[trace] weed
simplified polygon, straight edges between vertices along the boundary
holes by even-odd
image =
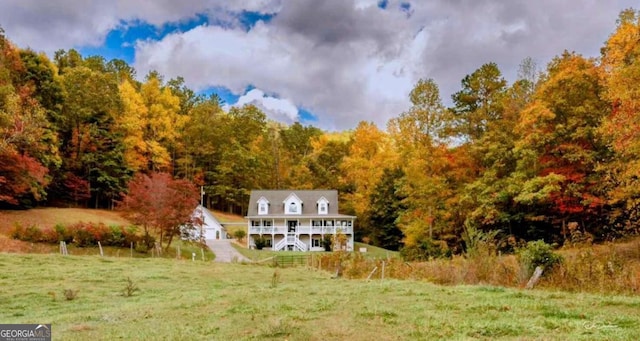
[[[68,289],[64,289],[63,292],[63,294],[66,300],[71,301],[76,299],[78,294],[78,290]]]
[[[139,289],[135,283],[129,278],[131,277],[127,277],[126,284],[123,290],[122,296],[123,295],[125,297],[129,297],[133,296],[135,292],[139,291]]]
[[[274,271],[271,280],[271,288],[276,288],[278,285],[280,281],[280,274],[277,269],[275,270]]]

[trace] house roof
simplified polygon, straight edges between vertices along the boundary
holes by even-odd
[[[253,190],[250,195],[250,199],[247,216],[258,216],[258,200],[263,197],[269,202],[269,215],[259,215],[262,217],[269,216],[267,217],[291,215],[285,214],[284,206],[283,202],[293,193],[303,202],[301,216],[318,216],[317,202],[323,196],[329,203],[329,210],[325,216],[340,216],[338,205],[338,190]]]
[[[222,225],[212,213],[211,211],[210,211],[206,208],[200,205],[198,205],[192,214],[192,217],[199,215],[199,211],[201,210],[203,215],[203,220],[204,226],[209,227],[216,227],[224,230],[225,229]]]

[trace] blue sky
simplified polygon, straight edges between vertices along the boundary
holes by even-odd
[[[520,62],[530,56],[542,71],[551,59],[566,50],[597,58],[602,44],[613,31],[618,14],[623,9],[638,5],[636,0],[595,1],[591,0],[567,0],[513,1],[475,0],[470,2],[390,0],[291,0],[195,0],[191,1],[99,0],[2,0],[0,4],[0,23],[9,38],[20,47],[28,47],[51,55],[58,49],[76,48],[84,55],[102,55],[105,59],[120,58],[134,66],[140,79],[151,70],[156,70],[167,79],[181,76],[190,88],[205,94],[216,93],[229,105],[250,103],[258,106],[272,119],[288,123],[299,121],[331,130],[352,129],[362,120],[374,122],[383,128],[387,122],[409,108],[408,94],[419,79],[432,78],[439,85],[443,104],[451,105],[451,94],[459,90],[461,78],[488,62],[496,62],[509,83],[515,80]]]

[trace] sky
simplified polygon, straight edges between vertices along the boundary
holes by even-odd
[[[8,38],[20,47],[45,52],[51,57],[56,50],[75,48],[85,56],[102,54],[106,59],[119,58],[134,66],[141,81],[150,70],[156,70],[169,79],[182,76],[189,87],[203,94],[216,93],[225,101],[225,108],[235,105],[256,104],[272,119],[286,123],[299,122],[330,130],[351,130],[361,121],[371,121],[384,128],[388,120],[399,115],[410,107],[408,94],[419,79],[433,78],[439,86],[444,104],[451,105],[451,94],[459,90],[462,78],[489,62],[495,62],[510,83],[516,79],[519,64],[526,58],[532,58],[542,70],[550,60],[565,50],[574,51],[588,57],[597,57],[604,42],[613,31],[620,11],[633,6],[640,7],[636,0],[511,0],[507,1],[485,0],[234,0],[111,0],[1,0],[0,5],[0,24]]]

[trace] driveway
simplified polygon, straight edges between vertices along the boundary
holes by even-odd
[[[239,262],[244,261],[249,262],[250,260],[245,257],[236,250],[231,244],[232,240],[230,239],[221,239],[219,240],[207,240],[206,242],[208,247],[212,250],[215,255],[215,262],[219,262],[228,263],[236,261]]]

